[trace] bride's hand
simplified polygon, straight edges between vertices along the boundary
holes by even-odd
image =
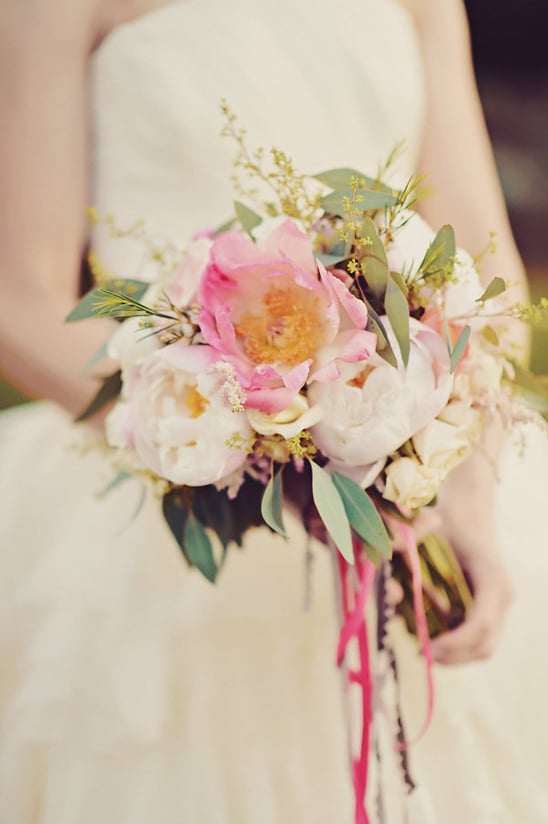
[[[489,657],[495,650],[502,631],[506,613],[513,599],[513,588],[498,546],[494,521],[495,474],[483,448],[477,451],[462,465],[448,477],[440,495],[438,509],[443,521],[443,531],[451,542],[454,550],[471,584],[474,600],[464,623],[454,630],[441,635],[432,642],[432,652],[435,660],[444,664],[459,664]],[[485,447],[491,455],[500,445],[500,433],[489,432],[489,442]]]

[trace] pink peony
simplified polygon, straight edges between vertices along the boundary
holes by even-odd
[[[230,231],[218,237],[212,244],[209,261],[198,291],[198,302],[202,305],[199,321],[204,338],[218,353],[222,359],[232,364],[248,398],[247,405],[267,413],[279,412],[289,406],[297,393],[305,384],[314,381],[333,381],[340,376],[339,363],[365,362],[375,350],[376,337],[366,330],[367,314],[364,303],[353,296],[341,280],[329,272],[314,258],[310,240],[289,218],[256,243],[243,233]]]

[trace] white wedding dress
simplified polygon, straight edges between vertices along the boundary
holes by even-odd
[[[216,588],[187,568],[152,499],[128,527],[140,493],[133,481],[99,499],[112,474],[99,452],[81,452],[86,437],[59,409],[45,402],[5,413],[0,420],[0,644],[0,824],[351,824],[353,815],[341,681],[334,664],[337,629],[329,553],[316,546],[311,609],[303,611],[305,539],[296,521],[288,544],[262,529],[251,534],[244,550],[232,550]],[[144,217],[150,233],[182,244],[194,231],[221,223],[231,212],[230,172],[234,146],[220,136],[219,100],[225,96],[247,130],[251,145],[278,146],[292,154],[298,168],[312,173],[344,164],[372,172],[400,138],[408,142],[398,173],[404,178],[413,169],[424,118],[421,67],[412,21],[395,0],[182,0],[117,29],[97,52],[92,69],[94,139],[93,204],[125,225]],[[410,754],[419,789],[405,805],[397,777],[383,776],[387,824],[546,824],[548,820],[548,689],[546,592],[548,588],[547,445],[536,431],[530,431],[523,461],[510,443],[503,459],[497,506],[501,539],[519,591],[500,650],[492,661],[459,669],[437,669],[437,706],[432,728]],[[399,647],[408,733],[417,733],[425,710],[424,670],[415,645],[401,636]],[[117,240],[98,230],[92,242],[106,268],[121,275],[146,276],[140,244]]]

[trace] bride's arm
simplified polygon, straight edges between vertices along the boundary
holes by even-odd
[[[80,262],[86,234],[85,215],[89,158],[87,67],[92,49],[113,25],[152,8],[152,3],[141,0],[122,1],[72,0],[60,4],[59,0],[0,0],[0,181],[0,370],[33,396],[51,398],[73,413],[81,412],[98,387],[94,378],[81,368],[103,343],[109,328],[94,320],[69,325],[63,322],[77,300]],[[101,364],[101,374],[108,372],[108,364]]]
[[[511,283],[504,301],[526,300],[527,292],[524,270],[512,236],[474,79],[466,15],[462,0],[404,0],[416,17],[424,60],[427,98],[427,113],[420,166],[434,195],[420,205],[423,216],[436,227],[448,222],[454,226],[459,244],[475,255],[485,246],[491,231],[496,232],[496,251],[482,262],[482,275],[485,285],[496,273]],[[448,478],[440,496],[440,508],[446,529],[464,566],[470,574],[475,592],[475,603],[466,622],[460,628],[437,639],[432,646],[437,660],[447,663],[457,663],[488,656],[494,650],[511,596],[511,584],[502,563],[495,535],[494,511],[495,477],[493,466],[499,449],[501,433],[494,427],[487,433],[484,446]],[[509,330],[507,341],[521,352],[527,348],[528,338],[522,327],[516,324]]]

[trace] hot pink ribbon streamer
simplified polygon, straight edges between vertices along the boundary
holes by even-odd
[[[391,523],[392,529],[399,533],[405,545],[408,554],[411,567],[414,610],[418,634],[426,666],[427,687],[428,691],[426,717],[420,730],[415,738],[402,744],[397,745],[398,750],[404,749],[416,743],[424,736],[430,725],[432,718],[434,706],[434,694],[433,661],[430,640],[424,607],[422,591],[422,577],[416,539],[413,529],[409,526],[400,522],[395,521]]]
[[[355,824],[370,824],[365,804],[369,766],[369,752],[372,721],[372,678],[365,610],[366,603],[372,589],[375,573],[374,565],[363,555],[359,540],[354,540],[354,549],[356,568],[359,584],[357,591],[353,584],[349,565],[339,553],[337,558],[343,616],[343,622],[337,648],[337,665],[342,666],[349,643],[355,638],[359,659],[359,670],[348,670],[348,683],[357,685],[361,691],[362,721],[361,743],[358,757],[352,757],[353,781],[355,800]],[[422,727],[416,738],[403,744],[396,745],[397,749],[404,749],[420,740],[431,724],[434,702],[433,661],[422,595],[422,580],[417,545],[412,528],[395,520],[391,525],[394,531],[400,534],[407,550],[411,564],[414,608],[419,638],[426,665],[428,692],[427,715]]]
[[[359,579],[359,587],[357,593],[353,587],[347,562],[339,554],[338,566],[343,613],[343,625],[341,629],[337,651],[337,665],[342,665],[348,645],[352,639],[356,639],[359,658],[359,670],[347,672],[349,684],[357,684],[361,691],[362,719],[362,730],[359,756],[352,758],[354,793],[355,797],[355,824],[370,824],[365,805],[369,764],[369,749],[372,718],[372,683],[367,628],[365,618],[365,605],[372,588],[375,572],[374,567],[368,559],[362,560],[360,541],[353,541],[356,561],[356,569]]]

